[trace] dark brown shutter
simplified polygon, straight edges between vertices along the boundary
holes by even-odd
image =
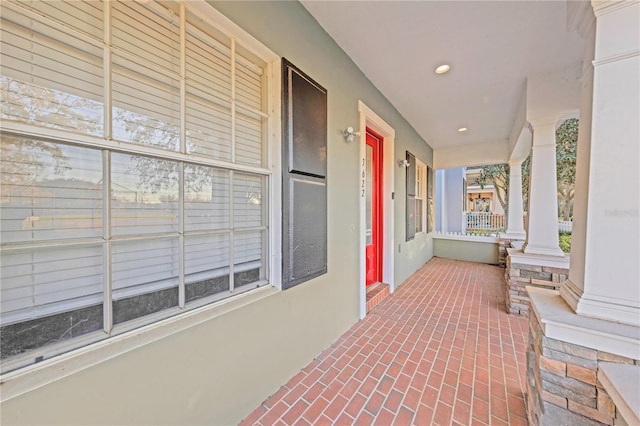
[[[283,289],[287,289],[327,272],[327,94],[326,90],[285,59],[283,59],[283,181],[282,193],[283,235],[282,243],[283,257],[282,283]]]

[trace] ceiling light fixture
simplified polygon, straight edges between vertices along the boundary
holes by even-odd
[[[458,132],[465,132],[469,129],[465,127],[462,127],[458,129]]]
[[[435,73],[438,74],[443,74],[449,71],[451,67],[447,64],[442,64],[435,69]]]

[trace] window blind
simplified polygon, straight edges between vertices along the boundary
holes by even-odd
[[[178,272],[179,252],[177,238],[168,238],[147,239],[117,242],[113,244],[113,285],[113,296],[115,300],[144,293],[148,293],[170,287],[178,287]]]
[[[117,54],[113,54],[113,137],[119,140],[157,147],[177,151],[180,146],[180,97],[179,80],[161,73],[144,63],[127,58]]]
[[[188,284],[195,282],[227,275],[229,271],[230,248],[229,235],[225,234],[191,235],[185,238],[185,280]],[[228,289],[228,280],[225,288]]]
[[[236,117],[236,158],[239,163],[254,165],[262,165],[263,151],[262,139],[263,131],[263,123],[262,118],[251,114],[238,113]]]
[[[2,359],[35,350],[34,358],[51,344],[105,328],[106,333],[120,332],[116,325],[140,318],[142,323],[179,312],[178,308],[194,306],[266,283],[269,234],[267,225],[268,175],[266,165],[266,63],[227,33],[217,29],[202,14],[191,11],[189,2],[83,1],[24,2],[2,1],[0,80],[2,95],[1,118],[26,127],[29,134],[41,134],[43,139],[2,134],[1,169],[0,268]],[[104,138],[99,149],[93,148],[81,134]],[[64,141],[59,141],[47,128],[63,129]],[[111,27],[105,32],[104,21],[109,15]],[[254,173],[237,165],[252,165]]]
[[[263,178],[253,175],[234,173],[234,213],[233,220],[234,228],[242,228],[257,227],[262,225],[263,216],[262,212],[263,194]]]
[[[58,26],[70,28],[96,40],[102,39],[103,35],[103,1],[81,0],[58,0],[56,1],[24,1],[20,3],[21,7],[35,12],[40,15],[46,16]]]
[[[205,26],[193,16],[187,16],[186,70],[187,114],[187,151],[212,158],[230,161],[232,157],[231,91],[232,87],[231,60],[231,39]]]
[[[259,231],[241,231],[247,228],[257,228],[263,226],[265,218],[263,202],[266,182],[263,177],[239,173],[234,173],[233,187],[234,211],[233,220],[234,234],[234,271],[240,272],[256,267],[260,268],[260,279],[264,279],[264,272],[261,261],[263,257],[263,233]]]
[[[125,2],[112,2],[112,45],[115,51],[124,51],[139,58],[143,58],[155,67],[178,74],[180,70],[180,21],[179,10],[174,2],[144,2],[129,1]],[[169,7],[174,4],[174,9]]]
[[[7,135],[2,137],[0,144],[0,183],[2,187],[2,216],[0,222],[0,236],[3,244],[17,243],[74,238],[96,237],[102,234],[102,178],[101,155],[99,151],[69,146],[62,146],[32,139]]]
[[[120,140],[154,146],[175,151],[180,148],[180,28],[179,16],[174,11],[154,2],[113,2],[112,11],[113,106],[114,110],[113,137]]]
[[[263,252],[263,233],[259,231],[255,231],[251,232],[242,232],[234,234],[234,270],[239,272],[258,267],[260,268],[260,279],[264,279],[264,270],[262,266]]]
[[[179,196],[179,188],[178,163],[173,161],[153,159],[153,158],[123,154],[112,154],[111,158],[112,208],[112,219],[111,226],[113,235],[148,234],[174,232],[178,232],[179,212],[178,200]]]
[[[202,91],[214,97],[225,101],[231,99],[231,40],[227,37],[211,28],[207,28],[198,19],[188,15],[186,30],[188,36],[186,44],[186,66],[187,90],[191,93]]]
[[[98,244],[87,244],[27,250],[3,253],[0,277],[2,281],[0,306],[2,312],[0,317],[3,325],[25,321],[96,304],[102,303],[103,274],[102,269],[103,261],[102,246]]]
[[[53,14],[55,21],[48,20],[37,14],[8,2],[3,2],[0,39],[3,59],[0,63],[2,94],[2,118],[20,121],[43,126],[101,136],[104,128],[103,109],[102,48],[96,40],[89,37],[87,31],[92,34],[103,25],[94,15],[96,5],[78,2],[31,2],[30,6],[46,8]],[[79,13],[80,9],[87,9],[87,15],[94,17],[83,24],[74,19],[63,25],[58,24],[61,17],[68,13]]]
[[[262,161],[264,157],[263,150],[263,122],[264,116],[255,113],[264,110],[264,103],[263,94],[264,64],[244,50],[239,48],[236,57],[236,99],[239,109],[236,116],[236,160],[241,163],[255,165],[263,165]]]
[[[229,171],[202,166],[188,165],[185,168],[185,231],[200,231],[226,229],[230,227],[229,201],[230,185]]]

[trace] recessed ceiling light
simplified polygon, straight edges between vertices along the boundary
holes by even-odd
[[[468,129],[466,127],[462,127],[458,129],[458,132],[466,132]]]
[[[442,64],[435,69],[435,73],[438,74],[443,74],[449,71],[451,67],[447,64]]]

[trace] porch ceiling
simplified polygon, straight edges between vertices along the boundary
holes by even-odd
[[[575,70],[576,75],[569,78],[579,79],[579,67],[574,66],[582,59],[583,41],[574,31],[567,31],[566,2],[562,1],[323,1],[300,0],[305,7],[436,152],[450,158],[464,152],[478,151],[485,153],[481,162],[490,158],[506,160],[512,145],[522,125],[522,106],[526,104],[527,79],[551,74],[556,70]],[[451,64],[451,71],[443,75],[436,75],[433,70],[442,63]],[[457,132],[460,127],[468,127],[468,132]]]

